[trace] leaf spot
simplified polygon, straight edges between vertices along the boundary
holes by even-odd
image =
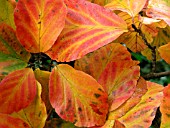
[[[102,95],[96,93],[93,95],[97,98],[98,98]]]

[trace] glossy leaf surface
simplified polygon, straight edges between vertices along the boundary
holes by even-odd
[[[21,110],[17,113],[13,113],[12,116],[15,117],[19,118],[26,122],[31,128],[42,128],[44,127],[47,116],[45,104],[44,103],[41,99],[41,95],[42,89],[40,83],[37,82],[36,85],[37,83],[37,94],[34,100],[29,106],[24,109]]]
[[[151,123],[155,116],[157,108],[160,106],[163,95],[162,90],[163,90],[163,86],[155,83],[149,82],[147,82],[147,86],[148,90],[143,96],[141,100],[134,108],[129,111],[122,117],[118,119],[119,121],[125,125],[125,127],[131,128],[138,127],[146,127],[146,128],[150,127]]]
[[[60,35],[58,39],[53,46],[47,53],[52,59],[54,59],[58,61],[70,61],[78,59],[82,57],[88,53],[98,49],[99,48],[109,43],[119,37],[122,33],[127,31],[127,26],[125,22],[118,16],[113,13],[112,11],[100,6],[86,1],[74,2],[70,2],[70,0],[67,0],[66,5],[67,3],[68,10],[65,27]]]
[[[26,107],[31,104],[31,103],[34,99],[36,95],[36,81],[32,69],[26,68],[24,69],[15,71],[11,73],[2,80],[0,84],[0,113],[10,114],[11,113],[16,111],[16,112]],[[17,99],[17,103],[16,101]]]
[[[66,11],[66,7],[62,0],[29,0],[31,1],[23,0],[19,0],[16,7],[14,15],[14,18],[16,26],[16,30],[17,36],[22,45],[26,48],[27,51],[35,53],[48,51],[54,43],[64,26],[65,22]]]
[[[13,13],[16,6],[16,1],[14,0],[0,0],[0,13],[1,11],[0,16],[0,24],[2,22],[7,24],[11,26],[11,27],[15,29],[15,26]]]
[[[76,126],[82,127],[84,126],[88,127],[98,125],[103,125],[105,121],[108,110],[107,95],[104,91],[101,85],[97,83],[95,79],[81,71],[76,70],[70,66],[68,65],[63,64],[56,66],[52,71],[52,72],[50,76],[50,83],[49,87],[50,95],[50,101],[55,110],[61,118],[67,121],[74,122]]]
[[[16,118],[15,118],[9,115],[0,113],[0,127],[3,128],[32,128],[30,127],[29,127],[27,123],[26,124],[23,120]]]
[[[111,0],[113,1],[105,6],[106,7],[113,10],[120,10],[126,12],[133,17],[137,15],[143,8],[145,5],[147,0],[142,0],[138,1],[134,0]]]
[[[170,106],[169,100],[170,96],[170,83],[166,88],[165,86],[163,93],[164,95],[161,106],[160,105],[160,110],[162,114],[161,121],[161,128],[166,128],[170,127],[170,116],[169,118],[170,112],[170,108],[169,110]]]
[[[17,39],[15,32],[11,27],[3,23],[1,23],[0,26],[0,75],[6,75],[10,72],[20,69],[25,68],[30,57],[30,54],[26,51],[25,50],[21,45]]]

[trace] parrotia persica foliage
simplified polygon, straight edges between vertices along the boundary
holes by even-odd
[[[0,0],[0,128],[9,128],[55,128],[59,121],[55,119],[51,116],[53,108],[60,118],[65,121],[59,123],[61,127],[78,127],[125,128],[137,128],[141,127],[148,128],[150,127],[155,116],[158,106],[162,114],[161,121],[161,128],[166,128],[170,127],[169,107],[170,85],[166,87],[152,82],[146,81],[140,74],[139,62],[132,59],[129,51],[140,52],[149,59],[154,62],[163,59],[170,64],[170,2],[166,0],[18,0],[18,3],[14,0]],[[71,60],[75,64],[71,66]]]

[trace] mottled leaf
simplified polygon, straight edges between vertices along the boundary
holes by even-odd
[[[142,127],[146,128],[150,127],[151,123],[155,116],[157,108],[160,106],[163,95],[162,90],[163,90],[163,86],[160,85],[155,83],[149,82],[147,82],[147,86],[148,90],[145,94],[141,99],[141,100],[134,108],[129,111],[122,117],[118,119],[121,123],[125,125],[125,127],[130,128],[138,128]]]
[[[105,7],[113,10],[120,10],[124,12],[127,12],[130,16],[134,17],[142,10],[145,5],[147,0],[135,1],[137,0],[111,0],[113,1],[105,6]]]
[[[126,60],[131,60],[131,56],[127,49],[125,47],[118,43],[111,43],[97,50],[92,53],[90,53],[80,59],[75,61],[74,68],[79,70],[83,71],[92,76],[97,80],[98,80],[99,76],[100,76],[104,69],[110,61],[115,61]]]
[[[103,6],[111,2],[113,0],[86,0],[96,4]]]
[[[155,19],[163,19],[170,27],[170,12],[169,14],[170,10],[170,1],[168,0],[149,0],[149,4],[148,4],[146,12],[147,16],[151,17]]]
[[[31,103],[34,99],[36,95],[36,81],[32,69],[26,68],[24,69],[15,71],[11,73],[2,80],[0,84],[0,113],[10,114],[11,113],[16,111],[16,112],[26,107],[31,104]]]
[[[166,62],[170,64],[170,41],[168,44],[164,45],[159,48],[159,52],[161,56]]]
[[[70,2],[70,0],[67,0],[66,5],[67,3],[68,10],[65,27],[60,35],[58,39],[53,46],[47,53],[51,58],[56,60],[59,61],[70,61],[78,59],[82,57],[88,53],[98,49],[99,48],[109,43],[119,37],[122,33],[127,31],[127,26],[125,22],[118,16],[112,12],[112,11],[98,5],[91,3],[87,1],[74,2]]]
[[[3,128],[32,128],[28,126],[29,125],[20,119],[16,118],[15,118],[9,115],[0,113],[0,127]]]
[[[42,87],[42,91],[41,95],[42,99],[44,102],[46,107],[47,113],[51,111],[52,107],[49,100],[49,80],[50,72],[46,71],[42,71],[42,70],[37,69],[33,72],[35,73],[36,80],[40,83]]]
[[[16,7],[14,15],[14,18],[16,26],[16,30],[17,36],[22,45],[26,48],[27,51],[35,53],[48,51],[54,43],[64,26],[65,22],[66,11],[66,7],[62,0],[19,0]]]
[[[131,97],[135,90],[138,78],[139,78],[140,72],[139,66],[137,66],[137,63],[133,61],[120,61],[116,62],[110,62],[105,68],[101,74],[98,81],[103,87],[108,94],[109,97],[108,98],[110,109],[108,110],[112,111],[116,109],[121,105],[128,99]]]
[[[25,68],[30,57],[30,54],[26,51],[25,50],[18,41],[14,30],[9,26],[3,23],[1,23],[0,26],[0,75],[6,75],[10,72],[20,69]]]
[[[16,112],[11,115],[14,117],[16,117],[21,119],[27,123],[32,128],[42,128],[44,127],[47,116],[45,104],[44,103],[41,99],[41,91],[42,91],[40,83],[37,82],[37,93],[36,97],[32,103],[27,107],[24,109],[23,109],[16,113]]]
[[[165,87],[163,92],[164,96],[160,107],[160,110],[162,114],[161,121],[161,128],[166,128],[170,127],[170,101],[169,103],[170,95],[170,84],[166,87]]]
[[[11,27],[15,29],[14,16],[13,17],[14,10],[16,6],[16,1],[14,0],[0,0],[0,13],[1,11],[0,16],[0,24],[2,22],[7,24],[11,26]]]
[[[65,120],[68,121],[75,123],[75,125],[81,127],[83,126],[88,127],[98,125],[103,125],[105,121],[108,110],[107,95],[104,91],[101,85],[97,83],[95,79],[81,71],[76,70],[70,66],[68,65],[63,64],[56,66],[52,71],[52,72],[50,76],[50,83],[49,87],[50,95],[50,101],[55,110],[60,117]]]

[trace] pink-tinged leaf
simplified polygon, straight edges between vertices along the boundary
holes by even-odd
[[[45,52],[51,48],[51,47],[55,42],[58,36],[64,27],[66,14],[67,13],[65,3],[64,5],[63,0],[19,0],[16,7],[14,15],[14,18],[16,26],[16,30],[17,36],[22,45],[26,48],[27,51],[35,53],[41,52]]]
[[[47,116],[46,109],[46,107],[44,103],[41,99],[41,95],[42,89],[40,83],[37,82],[36,85],[37,83],[37,94],[33,102],[27,107],[23,109],[16,113],[17,112],[13,113],[12,112],[12,116],[18,118],[19,118],[26,122],[30,127],[31,128],[43,128],[45,124]]]
[[[118,61],[127,60],[131,60],[131,56],[126,47],[125,47],[118,43],[111,43],[97,50],[92,53],[90,53],[80,59],[75,61],[74,68],[85,72],[90,75],[97,80],[99,79],[99,77],[103,71],[104,69],[110,61]]]
[[[103,87],[108,94],[109,97],[108,98],[110,108],[109,111],[112,111],[116,109],[121,105],[128,99],[131,97],[134,92],[136,88],[137,80],[139,79],[140,71],[139,66],[137,66],[137,62],[131,61],[119,61],[117,62],[110,62],[105,68],[101,74],[98,81]]]
[[[143,0],[139,1],[135,0],[111,0],[113,1],[105,6],[105,7],[113,10],[120,10],[124,12],[127,12],[130,16],[134,17],[142,10],[145,5],[147,0]]]
[[[160,55],[166,62],[170,64],[170,41],[169,43],[160,47],[159,46],[159,51]]]
[[[164,20],[170,27],[170,12],[169,14],[170,10],[170,1],[168,0],[150,0],[148,6],[147,5],[146,15],[153,18],[154,19],[160,19]]]
[[[107,95],[104,91],[101,85],[97,83],[95,79],[81,71],[76,70],[70,66],[68,65],[63,64],[56,66],[52,71],[52,72],[50,76],[50,83],[49,87],[50,101],[55,110],[60,117],[65,120],[70,122],[75,123],[76,126],[83,127],[88,127],[98,125],[100,126],[104,124],[106,117],[107,112],[108,114],[108,108]]]
[[[0,113],[0,128],[32,128],[30,127],[29,127],[27,123],[26,124],[23,120],[16,118],[15,118],[9,115]]]
[[[15,71],[11,73],[2,80],[0,84],[0,113],[10,114],[11,113],[16,111],[16,112],[26,107],[31,104],[31,103],[34,99],[36,95],[36,81],[32,69],[26,68],[24,69]]]
[[[82,57],[88,53],[98,49],[99,48],[109,43],[117,38],[123,33],[127,31],[127,26],[125,22],[118,16],[112,12],[112,11],[100,6],[86,1],[74,2],[70,2],[70,0],[67,0],[66,5],[67,3],[68,10],[65,27],[60,35],[58,39],[52,47],[47,53],[51,58],[56,60],[59,61],[70,61],[78,59]]]
[[[170,127],[170,101],[169,103],[170,95],[170,84],[166,87],[165,87],[163,92],[164,96],[160,107],[160,110],[162,114],[161,121],[161,128],[166,128]]]
[[[147,128],[151,125],[156,113],[157,108],[160,106],[163,95],[163,86],[158,84],[154,83],[148,81],[147,83],[147,87],[148,91],[142,96],[141,100],[134,108],[129,111],[122,117],[118,119],[121,123],[125,125],[125,127],[130,128],[137,128],[142,127]]]
[[[2,23],[0,25],[0,75],[6,75],[10,72],[20,69],[25,68],[30,57],[30,55],[21,45],[17,39],[15,32],[11,27],[6,24]]]

